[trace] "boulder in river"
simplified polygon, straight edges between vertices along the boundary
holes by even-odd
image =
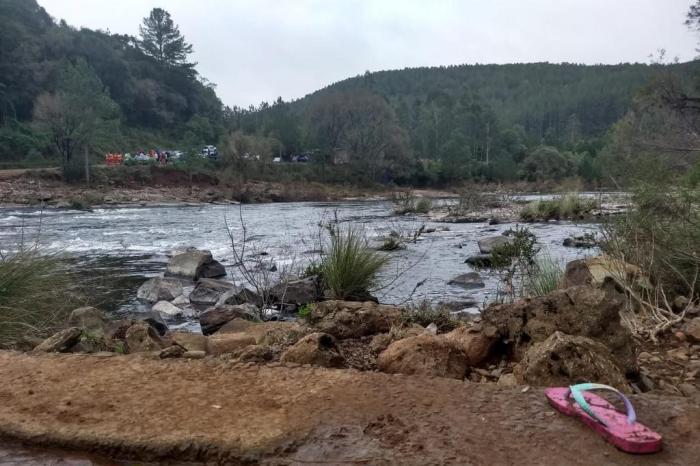
[[[208,306],[215,305],[226,291],[236,290],[238,288],[234,284],[226,281],[215,279],[203,278],[198,280],[194,290],[190,293],[189,298],[190,302],[195,305]]]
[[[467,359],[465,353],[457,342],[440,335],[433,335],[428,333],[395,341],[388,346],[378,357],[377,364],[380,370],[384,372],[463,379],[467,369]]]
[[[470,273],[462,274],[452,279],[447,283],[450,285],[454,285],[459,286],[466,289],[474,289],[486,287],[479,273],[475,272],[468,272]]]
[[[545,341],[537,343],[529,348],[524,357],[514,368],[513,372],[517,381],[522,384],[528,384],[538,386],[566,386],[589,381],[610,385],[623,391],[629,391],[629,386],[624,375],[624,371],[619,367],[609,349],[601,343],[586,337],[568,335],[558,331],[548,337]]]
[[[504,236],[492,236],[494,237],[489,237],[478,240],[478,245],[479,249],[482,254],[491,254],[496,249],[512,243],[513,240],[511,238]]]
[[[234,286],[232,289],[228,290],[220,296],[219,300],[216,303],[217,306],[226,305],[234,305],[249,304],[260,308],[263,304],[263,300],[258,293],[250,288],[243,286]]]
[[[184,313],[183,309],[176,306],[167,301],[160,301],[153,305],[152,310],[153,311],[173,317],[182,315]]]
[[[172,257],[169,262],[166,269],[166,276],[173,276],[196,280],[200,278],[214,278],[226,275],[225,268],[217,261],[213,259],[211,252],[206,250],[189,249]]]
[[[318,301],[320,297],[318,277],[312,276],[306,278],[279,283],[271,288],[269,293],[273,300],[278,303],[293,304],[300,306]]]
[[[340,368],[345,366],[345,360],[334,338],[330,335],[323,333],[314,333],[304,337],[285,351],[280,358],[281,362],[288,363],[308,364],[321,367]]]
[[[258,321],[257,313],[258,309],[254,306],[247,304],[242,305],[219,305],[211,307],[200,314],[199,320],[203,335],[209,335],[214,333],[227,323],[237,318],[250,321]]]
[[[154,303],[162,300],[171,301],[183,294],[183,287],[181,281],[175,278],[169,278],[155,277],[148,280],[141,285],[137,292],[137,298],[150,303]]]
[[[468,257],[465,261],[465,263],[470,265],[474,267],[491,267],[492,263],[492,256],[489,254],[479,254]]]

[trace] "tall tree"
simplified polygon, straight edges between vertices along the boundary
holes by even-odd
[[[174,66],[193,68],[195,64],[187,62],[187,56],[193,52],[193,46],[186,42],[184,36],[180,33],[179,28],[173,21],[169,12],[160,8],[153,8],[148,17],[144,18],[142,24],[139,29],[141,39],[140,44],[144,52],[148,55],[163,63]]]

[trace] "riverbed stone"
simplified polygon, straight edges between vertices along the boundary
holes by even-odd
[[[488,335],[479,328],[470,328],[461,326],[444,335],[446,339],[454,341],[459,345],[466,355],[468,367],[477,366],[481,364],[489,357],[494,346],[497,341],[496,334]]]
[[[492,236],[494,237],[489,237],[478,240],[478,246],[481,254],[492,254],[495,249],[502,247],[509,244],[513,241],[511,238],[504,236]]]
[[[181,315],[185,312],[182,309],[176,306],[167,301],[160,301],[152,306],[152,311],[158,312],[172,317]]]
[[[199,318],[200,326],[204,335],[209,335],[215,333],[225,324],[237,318],[252,321],[258,321],[257,310],[254,306],[247,304],[241,305],[219,305],[209,308],[200,314]]]
[[[216,304],[225,292],[238,288],[232,283],[222,280],[208,278],[204,278],[198,280],[194,289],[189,296],[190,303],[195,305],[210,306]]]
[[[624,392],[629,392],[629,387],[622,368],[618,365],[609,349],[599,342],[582,336],[572,336],[556,331],[544,341],[531,346],[526,353],[524,357],[514,368],[513,373],[518,383],[539,386],[566,386],[589,381],[610,385]]]
[[[444,377],[448,378],[463,379],[467,369],[467,358],[463,350],[457,342],[440,335],[424,334],[392,342],[378,357],[377,364],[380,371],[390,373]]]
[[[67,352],[76,344],[77,344],[82,334],[82,329],[75,327],[71,327],[66,329],[61,330],[45,340],[34,349],[34,351],[41,352]]]
[[[314,306],[307,318],[307,322],[314,328],[321,332],[329,334],[338,339],[357,338],[388,332],[393,326],[401,321],[403,314],[402,310],[394,306],[380,305],[373,302],[360,302],[331,300],[321,302]]]
[[[319,285],[319,281],[317,276],[312,276],[306,278],[279,283],[271,288],[269,293],[274,302],[289,304],[294,304],[299,306],[315,302],[320,298]]]
[[[184,348],[188,351],[206,351],[206,337],[201,334],[191,332],[179,331],[171,333],[171,342]]]
[[[76,327],[81,329],[85,332],[95,337],[104,337],[107,331],[108,321],[103,312],[96,308],[88,306],[79,308],[72,311],[68,319],[68,325],[71,327]]]
[[[158,333],[152,326],[145,322],[136,322],[127,329],[125,337],[128,352],[133,353],[159,351],[164,348],[165,345]]]
[[[263,300],[257,292],[251,288],[244,286],[235,286],[222,294],[216,303],[216,306],[227,305],[235,305],[248,304],[253,305],[259,308],[263,305]]]
[[[225,268],[217,261],[213,259],[211,252],[206,250],[189,249],[175,255],[170,259],[166,269],[166,276],[173,276],[196,280],[200,278],[214,278],[226,275]]]
[[[206,346],[208,354],[215,356],[223,354],[236,352],[248,346],[257,344],[253,336],[242,333],[227,333],[225,334],[216,334],[208,336]]]
[[[504,343],[510,347],[516,361],[520,360],[532,344],[543,342],[557,330],[569,335],[586,337],[597,341],[608,347],[626,374],[637,372],[636,346],[628,328],[623,325],[620,319],[620,313],[624,305],[624,295],[617,293],[613,290],[605,290],[588,286],[577,286],[569,288],[556,290],[544,296],[521,299],[511,303],[490,305],[482,312],[483,328],[489,331],[494,331]]]
[[[476,289],[486,287],[479,273],[475,272],[470,272],[468,273],[459,275],[455,277],[448,282],[449,285],[455,285],[467,289]]]
[[[492,256],[489,254],[479,254],[477,255],[473,255],[469,257],[465,260],[465,263],[470,265],[474,267],[491,267],[493,262]]]
[[[345,360],[333,336],[322,332],[318,332],[306,336],[290,347],[282,354],[280,361],[286,363],[310,364],[315,366],[335,368],[340,368],[345,366]]]
[[[163,300],[170,301],[183,294],[183,287],[180,280],[173,278],[154,277],[148,280],[141,285],[137,291],[137,298],[150,303],[154,303]]]

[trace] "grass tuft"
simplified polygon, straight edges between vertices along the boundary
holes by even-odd
[[[585,199],[573,193],[569,193],[552,199],[534,201],[525,205],[521,211],[520,218],[524,221],[530,222],[552,220],[573,220],[580,219],[591,213],[592,210],[596,208],[596,201],[591,199]]]

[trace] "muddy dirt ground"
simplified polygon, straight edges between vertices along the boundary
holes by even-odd
[[[509,388],[444,379],[305,367],[240,365],[220,360],[155,360],[142,356],[40,355],[0,352],[0,436],[36,445],[94,452],[114,458],[167,463],[202,462],[213,464],[321,464],[604,465],[693,465],[700,459],[700,406],[697,398],[635,396],[640,421],[658,430],[665,438],[664,452],[648,456],[631,456],[617,451],[580,423],[552,411],[540,389]]]

